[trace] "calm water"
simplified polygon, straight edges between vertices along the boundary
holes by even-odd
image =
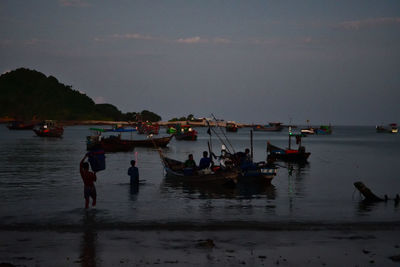
[[[393,201],[366,206],[361,203],[359,193],[354,190],[353,182],[361,180],[377,194],[393,197],[400,192],[400,134],[376,134],[374,127],[335,127],[332,136],[310,136],[303,139],[303,143],[311,154],[308,166],[294,166],[294,172],[290,175],[284,163],[270,187],[250,186],[235,188],[212,188],[201,186],[193,187],[164,178],[163,170],[157,151],[150,148],[137,148],[134,152],[107,154],[106,160],[107,170],[98,173],[97,183],[98,203],[96,209],[96,223],[120,225],[159,222],[216,222],[231,221],[254,222],[344,222],[391,222],[400,220],[400,207],[396,207]],[[5,226],[21,224],[30,225],[80,225],[84,212],[83,185],[78,171],[79,163],[85,152],[85,137],[90,134],[87,126],[76,126],[66,127],[63,139],[37,138],[32,131],[10,131],[4,125],[0,126],[0,225]],[[193,142],[172,140],[164,154],[183,161],[189,153],[194,153],[196,162],[200,159],[202,151],[207,149],[208,136],[205,129],[199,128],[199,141]],[[287,131],[279,133],[254,133],[255,160],[261,161],[266,159],[266,140],[279,146],[287,146]],[[245,128],[236,133],[227,134],[237,152],[250,146],[249,135],[250,130]],[[137,158],[141,182],[138,193],[130,188],[127,172],[130,160]],[[216,137],[213,141],[214,151],[220,151],[220,144]],[[133,138],[143,138],[134,133]]]

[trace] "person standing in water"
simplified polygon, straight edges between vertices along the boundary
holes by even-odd
[[[128,174],[130,177],[130,181],[131,185],[138,185],[139,183],[139,171],[137,167],[135,166],[136,162],[135,160],[131,160],[131,166],[128,170]]]
[[[84,185],[84,190],[85,206],[86,210],[89,206],[89,201],[91,196],[92,200],[92,206],[94,207],[96,204],[96,200],[97,196],[96,189],[94,183],[97,179],[96,174],[97,173],[89,171],[89,166],[88,162],[84,162],[87,156],[87,153],[83,158],[80,163],[80,172]]]

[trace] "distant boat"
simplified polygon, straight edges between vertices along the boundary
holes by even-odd
[[[138,130],[135,128],[130,128],[118,127],[115,127],[111,128],[90,128],[90,130],[100,132],[115,132],[119,133],[126,132],[135,132]]]
[[[198,132],[195,130],[189,125],[178,125],[176,130],[177,130],[176,134],[175,135],[176,140],[183,140],[192,141],[196,141],[197,139]]]
[[[238,127],[236,123],[234,122],[227,122],[225,128],[227,132],[236,132],[238,131]]]
[[[158,123],[154,123],[154,124],[150,122],[138,122],[137,125],[137,130],[139,134],[144,134],[149,135],[151,134],[156,135],[159,133],[159,129],[160,127]]]
[[[312,127],[307,127],[309,128],[304,128],[299,131],[303,134],[312,135],[316,133],[316,129]]]
[[[12,121],[6,126],[11,130],[32,130],[34,128],[35,124],[35,123],[30,122],[28,123],[21,121]]]
[[[284,149],[273,145],[268,142],[267,143],[267,147],[268,159],[270,159],[274,161],[277,160],[281,160],[287,162],[306,162],[311,153],[305,151],[305,147],[301,145],[301,139],[302,135],[300,134],[294,134],[289,131],[289,144],[288,148]],[[291,140],[292,136],[296,138],[296,144],[298,144],[299,145],[298,149],[292,149],[291,146]]]
[[[397,123],[396,125],[396,123],[392,123],[387,126],[385,126],[379,125],[381,126],[376,126],[376,132],[379,133],[398,133]]]
[[[87,150],[89,151],[100,148],[107,152],[123,152],[132,151],[136,147],[154,147],[154,144],[159,147],[166,147],[170,141],[172,139],[173,135],[165,137],[157,138],[149,138],[140,140],[136,140],[122,139],[120,134],[117,136],[113,135],[106,137],[104,137],[99,134],[98,135],[88,136],[87,139]]]
[[[332,129],[331,125],[321,125],[320,128],[316,129],[315,130],[315,134],[322,135],[327,135],[332,134]]]
[[[168,123],[166,132],[169,134],[175,134],[177,131],[177,126],[178,128],[177,124],[169,124]]]
[[[64,130],[65,129],[61,126],[58,126],[55,121],[50,120],[46,120],[46,121],[36,125],[35,126],[33,129],[37,136],[44,137],[58,137],[58,138],[62,137]]]
[[[267,125],[257,125],[253,126],[253,130],[256,131],[276,131],[274,132],[282,131],[283,128],[282,123],[278,122],[271,122]]]

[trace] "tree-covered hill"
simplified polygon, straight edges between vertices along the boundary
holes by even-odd
[[[37,71],[23,68],[6,73],[0,76],[0,117],[9,117],[26,120],[35,119],[77,120],[136,120],[136,113],[132,112],[124,114],[114,106],[110,104],[95,104],[91,98],[67,85],[62,84],[53,76],[47,76]],[[160,121],[161,117],[151,112],[150,117],[145,119],[153,121]],[[147,113],[149,111],[144,111],[138,114]]]

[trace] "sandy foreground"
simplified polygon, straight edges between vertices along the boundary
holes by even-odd
[[[356,231],[338,231],[334,230],[302,231],[216,230],[197,231],[161,230],[106,230],[96,231],[92,229],[82,229],[82,231],[65,232],[53,231],[21,231],[1,230],[0,253],[0,266],[149,266],[153,265],[166,266],[400,266],[400,230]]]

